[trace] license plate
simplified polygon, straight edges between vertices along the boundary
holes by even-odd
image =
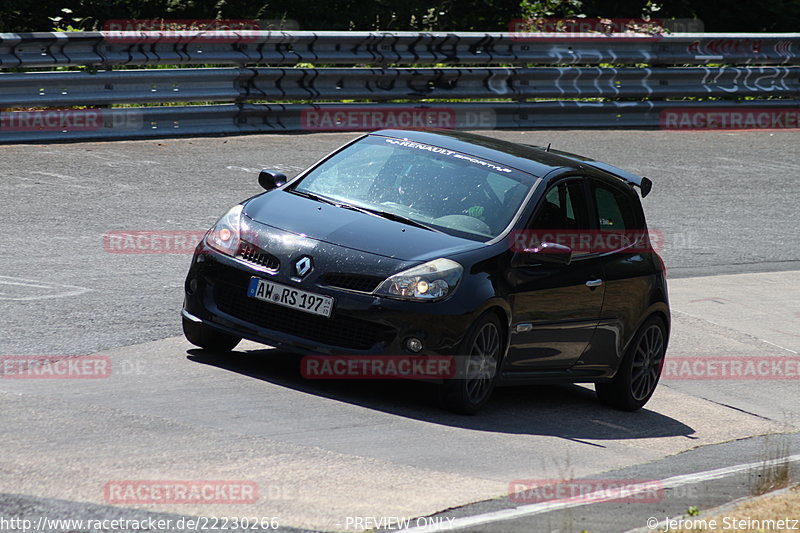
[[[313,293],[269,281],[256,277],[252,277],[248,289],[248,296],[264,301],[322,316],[330,317],[334,302],[334,298]]]

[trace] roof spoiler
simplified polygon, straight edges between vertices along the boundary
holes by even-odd
[[[599,170],[604,171],[633,185],[639,187],[642,198],[646,197],[652,189],[652,181],[648,178],[634,174],[609,164],[593,160],[584,156],[558,150],[548,149],[538,146],[528,145],[578,162]]]
[[[652,182],[649,178],[637,175],[609,164],[595,161],[583,161],[586,165],[609,173],[628,182],[632,185],[639,187],[642,198],[646,197],[652,189]]]

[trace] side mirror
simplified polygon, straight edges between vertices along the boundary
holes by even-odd
[[[266,169],[263,169],[259,174],[258,180],[261,187],[268,191],[278,188],[288,181],[286,175],[280,172]]]
[[[526,248],[519,253],[517,263],[520,266],[528,266],[543,263],[561,265],[569,265],[571,261],[573,252],[570,247],[556,243],[550,242],[543,242],[533,248]]]

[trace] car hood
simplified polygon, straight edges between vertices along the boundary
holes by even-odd
[[[420,228],[319,202],[280,190],[273,190],[249,200],[244,206],[245,215],[262,224],[324,242],[360,251],[405,261],[429,260],[481,247],[483,243]]]

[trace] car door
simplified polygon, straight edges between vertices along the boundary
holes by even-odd
[[[649,303],[656,260],[649,246],[641,203],[631,187],[616,180],[593,177],[588,180],[591,200],[590,212],[598,228],[593,237],[593,250],[602,263],[603,281],[605,295],[600,323],[591,347],[580,360],[581,365],[612,364],[621,357],[624,346],[633,334]]]
[[[570,177],[550,185],[537,206],[525,233],[529,240],[556,242],[567,245],[573,244],[574,252],[573,259],[568,265],[546,264],[521,265],[513,259],[509,274],[512,321],[509,347],[505,367],[507,371],[568,368],[579,359],[591,340],[599,319],[604,297],[601,260],[587,247],[575,241],[590,228],[586,180],[581,177]]]

